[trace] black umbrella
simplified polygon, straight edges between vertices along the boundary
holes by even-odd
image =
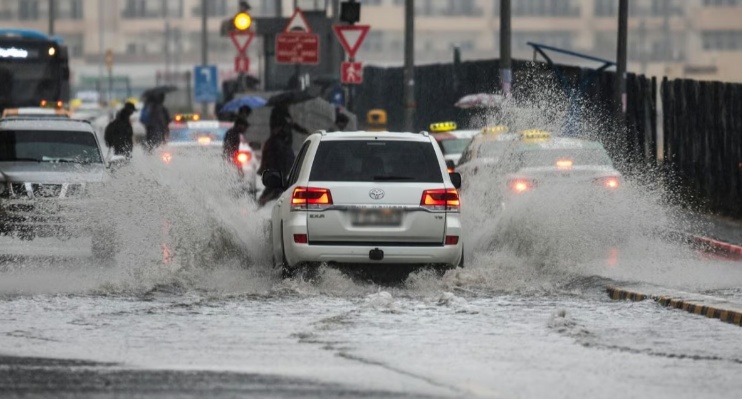
[[[273,96],[269,98],[266,105],[269,106],[275,106],[281,104],[291,105],[296,104],[303,102],[308,101],[317,97],[318,96],[313,94],[306,91],[288,91]]]
[[[164,85],[162,86],[158,86],[147,90],[142,93],[141,97],[146,99],[162,94],[164,95],[178,90],[178,88],[172,85]]]

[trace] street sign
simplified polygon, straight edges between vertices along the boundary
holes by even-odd
[[[240,73],[242,72],[247,73],[249,72],[250,58],[244,55],[236,55],[234,63],[235,61],[234,68],[235,72]]]
[[[216,102],[218,91],[218,82],[217,67],[213,65],[207,65],[205,66],[196,66],[194,69],[194,75],[195,83],[194,87],[195,95],[195,101],[204,103],[211,102]]]
[[[346,84],[359,84],[363,83],[363,67],[361,62],[341,62],[341,83]]]
[[[333,25],[333,29],[338,39],[350,58],[354,58],[356,53],[363,42],[370,29],[370,25]]]
[[[235,47],[240,55],[245,55],[247,50],[251,43],[255,35],[255,31],[231,31],[229,34],[232,41]]]
[[[285,28],[283,33],[276,35],[276,63],[281,64],[313,64],[315,65],[319,63],[319,48],[320,40],[319,36],[313,33],[301,10],[297,8]]]

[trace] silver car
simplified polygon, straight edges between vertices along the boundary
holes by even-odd
[[[91,189],[104,183],[108,176],[109,163],[105,160],[95,132],[89,123],[76,120],[0,119],[0,235],[9,235],[28,240],[38,237],[51,237],[66,238],[84,236],[92,236],[92,250],[95,257],[110,258],[115,252],[115,234],[110,223],[103,223],[104,205],[101,198],[91,195]]]

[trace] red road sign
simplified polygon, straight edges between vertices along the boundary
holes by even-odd
[[[296,8],[283,32],[284,33],[294,32],[313,33],[313,32],[306,19],[302,11],[298,8]]]
[[[360,47],[370,29],[370,25],[333,25],[333,29],[338,39],[350,58],[354,58],[356,53]]]
[[[229,33],[232,41],[239,54],[245,54],[253,39],[255,35],[255,31],[231,31]]]
[[[234,70],[238,73],[242,72],[247,73],[249,72],[249,67],[250,61],[249,57],[248,57],[244,55],[237,55],[235,58]]]
[[[341,83],[348,84],[359,84],[363,83],[363,67],[361,62],[341,62]]]
[[[319,63],[320,51],[319,47],[320,41],[319,36],[313,33],[301,10],[297,8],[285,28],[283,33],[276,35],[276,63],[281,64],[311,64],[315,65]]]

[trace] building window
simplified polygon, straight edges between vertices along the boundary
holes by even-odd
[[[594,12],[595,16],[600,17],[612,17],[617,15],[618,6],[618,2],[615,0],[596,0],[594,6]]]
[[[270,16],[275,15],[277,10],[276,7],[276,1],[274,0],[261,0],[260,5],[260,9],[262,16]]]
[[[415,11],[416,15],[425,16],[445,16],[468,17],[473,17],[480,16],[482,12],[482,8],[477,4],[479,0],[417,0],[415,3]],[[395,0],[393,5],[400,6],[404,6],[404,0]]]
[[[742,6],[742,0],[704,0],[703,5],[707,7],[738,7]]]
[[[560,1],[546,0],[519,0],[512,3],[512,12],[514,16],[529,17],[572,17],[579,16],[580,11],[579,6],[574,0],[564,0]]]
[[[182,17],[182,13],[183,5],[182,0],[126,0],[123,12],[123,17],[132,19],[141,18],[160,18],[165,17],[178,18]]]
[[[78,20],[83,19],[83,4],[82,0],[58,0],[55,4],[55,17],[59,19],[67,19]]]
[[[19,3],[19,20],[38,20],[40,17],[40,9],[38,0],[21,0]]]
[[[736,31],[719,30],[717,31],[702,31],[702,41],[704,50],[711,51],[742,51],[742,30]]]
[[[383,44],[384,37],[383,32],[379,31],[370,30],[365,38],[361,48],[365,52],[382,52],[384,47]]]
[[[81,58],[84,54],[84,34],[70,34],[68,35],[64,35],[64,40],[66,45],[68,49],[69,56],[73,58]]]
[[[384,0],[361,0],[362,5],[367,6],[380,6],[383,4]]]
[[[238,5],[236,1],[218,0],[208,0],[207,3],[207,17],[223,17],[237,12],[237,5]],[[200,5],[198,1],[199,5],[193,8],[193,16],[202,16]]]

